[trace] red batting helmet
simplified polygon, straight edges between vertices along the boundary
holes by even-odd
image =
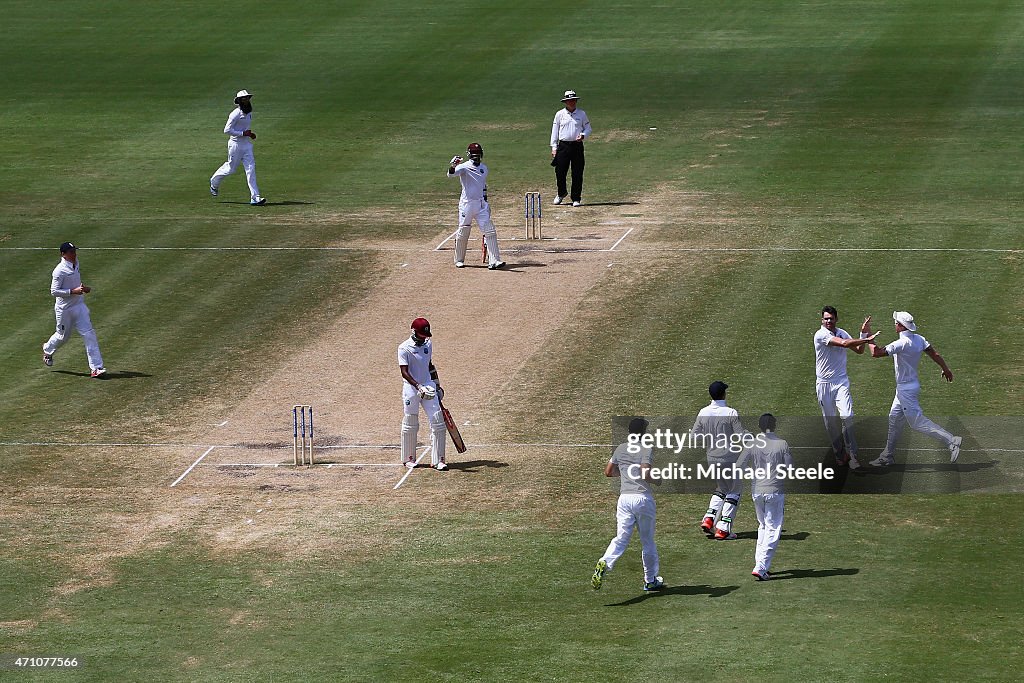
[[[474,142],[469,144],[467,148],[468,156],[472,159],[482,159],[483,155],[483,151],[482,146],[478,143]]]
[[[411,328],[413,331],[424,337],[431,337],[430,324],[427,319],[421,317],[415,319],[412,323]]]

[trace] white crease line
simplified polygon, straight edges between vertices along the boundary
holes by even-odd
[[[280,467],[297,467],[291,463],[216,463],[211,466],[218,468],[246,468],[271,467],[275,468]],[[402,463],[318,463],[311,466],[314,467],[323,467],[327,469],[334,467],[401,467]]]
[[[632,233],[635,228],[631,227],[607,250],[610,251],[614,251],[616,247]]]
[[[208,450],[201,456],[177,479],[169,487],[174,487],[180,482],[208,455],[217,447],[215,446],[210,446]]]
[[[406,472],[400,480],[393,488],[394,491],[401,487],[408,477],[411,475],[415,468],[407,468]],[[420,462],[431,449],[431,446],[426,446],[423,451],[414,463],[418,466]]]
[[[456,230],[446,237],[433,251],[441,251],[442,247],[457,234],[458,230]]]

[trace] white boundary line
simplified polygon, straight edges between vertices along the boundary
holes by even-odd
[[[980,248],[844,247],[681,247],[651,245],[634,247],[625,252],[735,253],[944,253],[1024,254],[1024,248],[1014,249]],[[82,247],[81,251],[220,251],[233,252],[256,251],[312,251],[327,252],[334,251],[424,253],[440,251],[440,247],[449,240],[451,235],[437,247],[428,250],[413,248],[391,247],[377,245],[317,247],[313,246],[291,247],[244,246],[230,247]],[[604,253],[612,249],[581,248],[558,250],[558,253]],[[53,247],[0,247],[0,251],[52,251]],[[583,241],[570,238],[544,238],[543,242],[554,241]],[[519,248],[520,251],[547,251],[543,249]]]
[[[208,455],[218,447],[215,446],[210,446],[207,451],[194,462],[184,473],[169,486],[174,487],[180,482]]]
[[[606,251],[610,251],[608,252],[614,251],[616,247],[632,233],[635,228],[631,227]]]

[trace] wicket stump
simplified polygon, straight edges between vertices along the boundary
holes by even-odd
[[[293,410],[293,456],[295,465],[306,465],[307,456],[308,452],[308,465],[312,466],[314,462],[313,449],[313,410],[311,405],[294,405]],[[307,413],[308,415],[308,441],[307,438]]]
[[[524,209],[526,233],[526,239],[543,239],[542,228],[542,204],[540,192],[528,192],[524,194]]]

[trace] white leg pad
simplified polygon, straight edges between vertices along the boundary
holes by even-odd
[[[466,254],[469,238],[470,230],[470,226],[459,226],[456,234],[455,247],[455,262],[465,262]]]
[[[496,233],[493,230],[489,233],[485,233],[484,238],[488,253],[488,259],[491,264],[499,262],[501,260]]]
[[[411,461],[415,462],[416,458],[417,438],[419,426],[418,415],[405,415],[403,419],[401,433],[401,459],[403,463]]]
[[[436,466],[439,463],[445,461],[445,454],[447,439],[447,430],[444,423],[442,413],[439,411],[431,416],[431,447],[432,465]]]

